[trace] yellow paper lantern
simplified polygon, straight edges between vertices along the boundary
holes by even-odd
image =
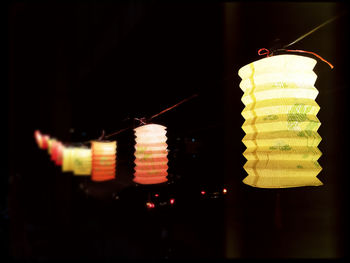
[[[322,139],[317,132],[320,123],[316,115],[320,108],[315,101],[318,91],[314,86],[317,76],[313,71],[317,61],[307,57],[295,55],[278,55],[258,60],[241,68],[238,73],[242,80],[239,87],[245,92],[242,98],[245,107],[242,113],[245,121],[242,127],[246,134],[242,141],[247,148],[243,155],[248,159],[244,167],[248,175],[242,182],[251,186],[265,188],[281,188],[305,186],[319,186],[323,183],[316,177],[322,169],[317,161],[322,154],[317,147]]]
[[[62,162],[62,172],[72,172],[74,171],[73,162],[73,156],[74,148],[72,147],[65,147],[64,149],[63,147]]]
[[[102,181],[111,180],[115,178],[116,168],[116,147],[117,149],[116,141],[92,141],[91,148],[92,146],[92,181]]]
[[[91,158],[92,160],[91,153],[91,149],[87,148],[79,147],[75,147],[77,148],[73,148],[72,157],[73,161],[73,169],[74,175],[82,176],[86,176],[91,175],[91,169],[92,165]]]
[[[136,142],[135,149],[135,174],[134,182],[141,184],[155,184],[162,183],[167,181],[167,176],[168,162],[167,153],[168,155],[167,146],[166,127],[156,124],[150,124],[142,126],[135,129]]]

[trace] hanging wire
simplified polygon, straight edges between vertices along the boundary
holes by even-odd
[[[280,49],[273,49],[275,50],[270,49],[262,48],[258,50],[258,55],[266,55],[267,57],[272,56],[274,52],[280,51],[293,52],[308,53],[312,54],[320,59],[326,63],[332,68],[334,67],[333,65],[319,55],[313,52],[301,50],[291,50],[286,48],[295,44],[306,37],[315,32],[326,25],[343,16],[349,12],[346,10],[338,15],[334,17],[329,19],[313,29],[299,37],[295,40],[290,43],[285,45]],[[168,111],[169,111],[185,102],[186,102],[198,96],[198,94],[194,94],[189,97],[184,99],[171,107],[167,108],[156,114],[147,119],[146,117],[140,118],[133,118],[138,121],[139,121],[142,126],[151,120],[163,114]],[[130,126],[120,130],[107,135],[106,136],[103,129],[102,134],[98,140],[102,140],[104,138],[109,138],[119,134],[135,126]],[[82,145],[86,144],[91,143],[91,139],[90,141],[81,142]],[[229,79],[233,76],[231,74],[223,80]],[[127,118],[122,121],[130,119],[128,116]]]
[[[142,117],[144,118],[133,118],[138,121],[139,121],[141,125],[147,124],[149,121],[171,110],[186,102],[191,100],[196,97],[200,95],[196,94],[194,94],[187,98],[186,98],[172,106],[167,108],[156,114],[147,119],[148,118]],[[107,135],[106,136],[104,131],[103,129],[102,134],[98,139],[98,140],[107,139],[114,136],[119,134],[125,131],[134,127],[133,125],[128,127],[127,127],[117,131]],[[92,142],[91,141],[91,140],[84,142],[82,143],[85,144]]]
[[[321,28],[330,23],[346,14],[347,14],[348,11],[347,10],[334,17],[329,19],[323,23],[306,33],[290,43],[283,46],[282,48],[284,49],[292,45],[293,45],[303,39],[316,31]]]
[[[270,49],[262,48],[258,50],[258,55],[260,56],[265,55],[269,57],[274,55],[274,53],[282,51],[283,52],[291,52],[306,53],[311,54],[315,56],[321,60],[326,63],[333,69],[334,67],[332,64],[322,57],[314,52],[302,50],[297,50],[285,49],[288,47],[292,45],[293,45],[316,31],[321,28],[339,18],[346,14],[347,14],[347,10],[334,17],[329,19],[321,24],[310,31],[304,34],[295,40],[290,43],[283,46],[282,48],[278,49]]]

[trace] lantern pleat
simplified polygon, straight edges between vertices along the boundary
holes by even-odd
[[[116,141],[93,141],[91,145],[92,145],[92,181],[102,181],[111,180],[115,178],[116,172],[116,152],[117,148]]]
[[[64,168],[68,170],[69,170],[72,164],[73,168],[74,175],[79,176],[87,176],[91,175],[92,166],[91,162],[92,156],[91,149],[89,148],[76,147],[71,150],[73,152],[69,153],[71,154],[67,153],[66,158],[72,158],[72,160],[66,160],[67,163],[64,165],[68,165]]]
[[[157,184],[162,183],[167,181],[168,160],[167,155],[168,153],[166,139],[167,141],[166,132],[166,127],[156,124],[148,124],[135,129],[136,142],[135,149],[135,165],[134,182],[141,184]]]
[[[316,61],[308,57],[293,55],[277,55],[253,62],[241,68],[238,73],[242,80],[239,87],[244,91],[242,101],[245,107],[241,115],[246,119],[242,127],[246,134],[242,141],[247,148],[243,154],[247,161],[244,167],[248,175],[242,182],[255,187],[268,188],[279,188],[322,185],[321,181],[316,177],[322,169],[317,161],[322,154],[318,148],[321,138],[317,131],[320,126],[320,122],[316,116],[320,108],[315,100],[319,92],[314,86],[317,76],[313,71]]]

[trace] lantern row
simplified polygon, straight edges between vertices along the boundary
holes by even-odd
[[[267,57],[246,65],[239,70],[238,74],[242,79],[240,86],[244,93],[242,99],[245,109],[241,112],[245,120],[242,128],[246,134],[242,141],[247,148],[243,155],[247,160],[244,167],[248,175],[242,182],[254,187],[269,188],[282,188],[306,186],[319,186],[323,183],[316,177],[322,169],[317,161],[321,157],[321,152],[317,147],[321,140],[320,135],[316,132],[320,126],[320,122],[316,116],[320,108],[315,101],[319,91],[314,87],[317,76],[313,71],[316,60],[304,56],[286,54]],[[116,152],[117,146],[115,141],[92,141],[91,148],[83,147],[66,147],[60,142],[36,131],[35,137],[40,148],[47,149],[56,165],[62,165],[62,172],[73,171],[75,175],[91,175],[92,181],[103,181],[115,178],[116,168]],[[166,182],[168,165],[166,137],[166,127],[156,124],[147,124],[134,129],[136,138],[135,151],[135,165],[134,182],[141,184],[156,184]]]
[[[116,164],[117,145],[116,141],[91,141],[91,147],[84,146],[76,147],[66,146],[61,142],[45,134],[41,134],[40,130],[36,130],[34,134],[36,142],[41,149],[47,150],[51,157],[51,160],[58,166],[62,166],[62,172],[72,172],[77,176],[91,176],[91,180],[96,181],[104,181],[111,180],[116,178]],[[159,184],[167,181],[168,160],[167,156],[168,152],[166,140],[166,127],[158,124],[148,124],[135,129],[136,138],[135,153],[135,162],[136,166],[133,181],[139,184]]]

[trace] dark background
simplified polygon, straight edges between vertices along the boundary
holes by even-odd
[[[201,2],[123,1],[119,3],[46,3],[10,2],[7,6],[7,83],[4,87],[7,153],[1,178],[1,252],[4,258],[38,260],[64,259],[227,258],[346,258],[348,222],[346,191],[348,184],[346,122],[348,117],[345,105],[347,94],[348,46],[347,15],[336,20],[291,47],[315,52],[334,64],[334,70],[319,60],[314,70],[318,76],[315,86],[320,92],[316,100],[321,109],[317,116],[322,124],[318,132],[323,139],[319,147],[323,154],[319,161],[324,170],[317,176],[325,185],[318,187],[304,187],[278,190],[253,188],[242,183],[245,176],[241,125],[243,124],[239,68],[260,58],[256,52],[261,48],[271,48],[277,39],[286,44],[349,7],[339,2],[306,3],[302,2]],[[98,183],[60,171],[49,159],[49,154],[36,146],[33,135],[35,129],[65,142],[78,142],[98,138],[104,129],[107,134],[134,124],[133,118],[149,117],[195,93],[199,96],[156,118],[154,122],[167,126],[169,151],[169,183],[156,186],[137,186],[133,183],[134,139],[131,129],[115,137],[118,144],[117,178],[113,181]],[[146,209],[145,204],[151,198],[156,204],[155,209]],[[225,186],[229,190],[226,195],[220,194]],[[175,205],[168,204],[169,198],[175,198]],[[207,195],[199,194],[204,189]]]

